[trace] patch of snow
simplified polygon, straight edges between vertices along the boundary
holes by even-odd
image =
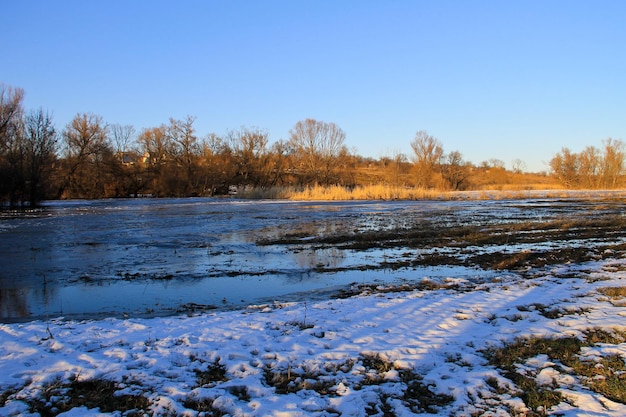
[[[577,278],[556,279],[551,275],[523,280],[508,274],[505,279],[483,285],[472,291],[454,289],[373,294],[318,302],[269,304],[241,310],[147,319],[108,319],[96,321],[71,321],[57,320],[0,325],[0,393],[11,390],[16,393],[0,406],[0,415],[28,415],[28,407],[18,398],[37,398],[49,383],[97,378],[118,382],[122,393],[143,393],[150,399],[153,414],[200,415],[185,405],[185,399],[210,400],[213,407],[232,416],[362,416],[382,398],[395,415],[416,415],[402,398],[405,387],[400,375],[411,370],[432,393],[452,395],[453,401],[440,409],[440,415],[480,414],[500,417],[525,410],[522,401],[511,394],[513,385],[488,364],[481,351],[527,336],[578,336],[591,327],[624,329],[623,308],[599,299],[596,289],[602,286],[623,286],[626,273],[623,267],[609,273],[602,269],[606,263],[626,265],[626,259],[585,264],[586,274],[603,272],[604,282]],[[566,400],[552,410],[566,416],[582,415],[614,417],[626,415],[626,407],[581,387],[573,377],[559,373],[558,366],[544,354],[525,361],[524,369],[535,372],[538,384],[557,385]],[[534,309],[521,307],[541,304],[555,309],[583,305],[586,314],[569,314],[566,318],[548,319]],[[581,354],[591,359],[608,354],[626,355],[626,344],[585,348]],[[206,381],[199,387],[198,374],[213,364],[218,364],[225,369],[224,380]],[[293,384],[302,386],[284,393],[267,381],[272,372],[279,377],[289,375]],[[118,414],[78,407],[60,415],[112,416]],[[364,358],[377,358],[392,368],[379,370],[373,365],[366,365]],[[510,393],[500,395],[486,382],[491,379]],[[560,273],[573,276],[577,265],[558,267]],[[315,390],[315,384],[325,384],[326,390]]]

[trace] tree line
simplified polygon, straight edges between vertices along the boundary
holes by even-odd
[[[27,111],[23,108],[24,90],[0,84],[0,201],[5,205],[35,205],[42,199],[124,197],[148,195],[158,197],[209,196],[226,194],[240,188],[265,189],[276,187],[297,187],[337,185],[348,187],[372,183],[408,187],[431,188],[445,190],[466,190],[476,186],[477,173],[504,176],[507,172],[502,161],[492,159],[476,166],[464,160],[459,151],[446,153],[440,141],[425,131],[418,131],[410,143],[413,153],[409,156],[399,153],[376,160],[364,158],[349,150],[345,144],[346,133],[337,124],[311,119],[299,120],[289,132],[289,137],[270,144],[268,130],[244,126],[219,135],[213,132],[199,137],[194,126],[195,117],[189,116],[181,120],[170,118],[168,123],[138,131],[131,125],[107,124],[100,116],[89,113],[79,113],[60,131],[55,127],[50,113],[42,109]],[[568,187],[621,187],[624,174],[624,154],[622,141],[607,140],[602,152],[592,147],[579,154],[573,154],[565,149],[553,158],[550,165],[555,175]],[[524,163],[515,159],[511,172],[522,173]]]
[[[612,189],[624,186],[625,154],[623,141],[608,139],[604,141],[601,148],[589,146],[579,153],[574,153],[568,148],[564,148],[551,159],[550,166],[553,173],[565,187],[575,189],[579,188],[588,189]]]

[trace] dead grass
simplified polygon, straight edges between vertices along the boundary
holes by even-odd
[[[313,200],[322,201],[339,201],[362,200],[407,200],[430,199],[448,199],[451,195],[450,193],[429,189],[415,188],[397,187],[385,185],[371,185],[367,186],[358,186],[353,188],[340,186],[313,186],[305,188],[299,191],[292,191],[288,193],[287,198],[291,200],[300,200],[309,201]]]
[[[385,394],[383,390],[377,391],[379,396],[378,401],[368,404],[366,412],[370,415],[377,415],[390,416],[394,415],[389,404],[389,399],[399,399],[410,410],[415,413],[438,413],[444,407],[454,400],[453,396],[434,392],[431,386],[423,383],[423,378],[412,370],[400,368],[380,354],[376,353],[365,353],[356,358],[337,363],[329,363],[322,369],[311,369],[305,364],[290,364],[286,367],[282,367],[276,364],[267,364],[264,368],[264,375],[266,384],[274,388],[277,394],[295,393],[304,390],[312,390],[322,395],[334,395],[338,384],[345,381],[344,374],[361,375],[360,382],[350,388],[360,390],[367,386],[380,385],[388,383],[403,383],[402,394]],[[389,374],[392,370],[395,376],[390,379]]]
[[[199,399],[192,397],[187,397],[183,403],[184,407],[198,412],[205,417],[221,417],[227,415],[224,412],[214,407],[214,399]]]
[[[599,292],[613,299],[618,299],[626,297],[626,286],[621,286],[623,287],[607,287],[598,289]]]
[[[577,307],[573,307],[551,308],[550,307],[540,303],[535,303],[528,306],[518,306],[517,309],[524,312],[534,311],[538,311],[543,317],[550,319],[557,319],[565,316],[572,315],[581,315],[589,312],[591,310],[587,308]]]
[[[91,409],[98,409],[102,412],[106,413],[118,411],[129,417],[145,415],[151,402],[144,395],[117,395],[118,383],[102,379],[80,381],[76,378],[69,382],[54,382],[44,387],[40,398],[28,400],[32,411],[38,413],[43,417],[51,417],[78,407],[85,407]]]
[[[220,363],[220,358],[216,358],[215,360],[207,365],[205,369],[197,369],[194,371],[196,375],[196,381],[197,387],[204,387],[213,386],[217,383],[226,381],[226,369],[224,365]]]
[[[544,416],[548,414],[550,408],[561,402],[562,398],[555,383],[551,386],[539,385],[535,379],[535,375],[524,372],[516,365],[523,364],[526,360],[545,353],[555,364],[560,373],[570,373],[578,377],[583,385],[611,400],[626,404],[626,359],[618,355],[608,355],[596,361],[584,360],[580,355],[582,347],[603,343],[614,344],[623,342],[626,338],[626,333],[611,330],[591,329],[585,333],[584,340],[575,337],[553,338],[535,337],[518,340],[501,348],[494,349],[485,352],[490,364],[502,370],[504,376],[513,382],[519,390],[517,394],[532,412],[528,416]],[[493,387],[493,380],[487,384]]]
[[[442,190],[389,185],[384,183],[379,183],[349,187],[335,185],[327,186],[321,186],[317,185],[303,188],[287,187],[252,188],[243,188],[237,192],[237,197],[253,199],[285,199],[303,201],[341,201],[364,200],[421,200],[425,199],[448,200],[489,200],[520,199],[532,197],[547,198],[571,198],[575,196],[581,198],[596,197],[609,199],[619,197],[623,197],[625,193],[619,190],[609,190],[605,191],[593,190],[564,190],[556,184],[541,182],[543,183],[519,184],[506,184],[495,186],[486,185],[471,191],[448,191]]]

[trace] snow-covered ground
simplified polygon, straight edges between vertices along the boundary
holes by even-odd
[[[626,330],[626,307],[598,292],[598,288],[626,286],[626,259],[607,259],[591,263],[552,266],[533,280],[505,272],[490,283],[473,284],[451,276],[447,281],[449,288],[396,292],[376,291],[343,299],[257,306],[235,311],[149,319],[108,319],[92,321],[41,321],[18,324],[0,324],[0,415],[30,415],[29,401],[45,397],[46,390],[76,381],[103,380],[116,382],[119,395],[141,395],[148,398],[150,415],[323,416],[417,415],[428,412],[426,406],[406,395],[409,374],[441,402],[429,410],[444,416],[525,415],[525,406],[501,371],[490,365],[481,351],[527,336],[582,336],[585,329],[596,328]],[[566,374],[566,369],[542,354],[523,363],[527,373],[561,393],[563,401],[549,411],[563,416],[626,416],[626,405],[611,401],[585,387],[577,376]],[[611,345],[601,344],[584,349],[584,355],[591,358],[613,353],[626,359],[626,343]],[[99,409],[77,406],[61,415],[121,415],[121,412],[101,413]],[[547,318],[540,313],[539,304],[564,312],[560,318]],[[500,387],[511,387],[505,392],[494,389],[494,379]]]

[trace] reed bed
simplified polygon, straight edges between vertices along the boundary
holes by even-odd
[[[287,187],[253,188],[241,190],[235,195],[240,198],[253,199],[281,199],[299,201],[335,201],[380,200],[385,201],[400,200],[494,200],[540,198],[626,198],[626,190],[571,190],[548,188],[547,189],[514,187],[465,191],[448,191],[433,189],[393,186],[380,184],[362,186],[348,187],[336,185],[328,186],[317,185],[304,188]]]

